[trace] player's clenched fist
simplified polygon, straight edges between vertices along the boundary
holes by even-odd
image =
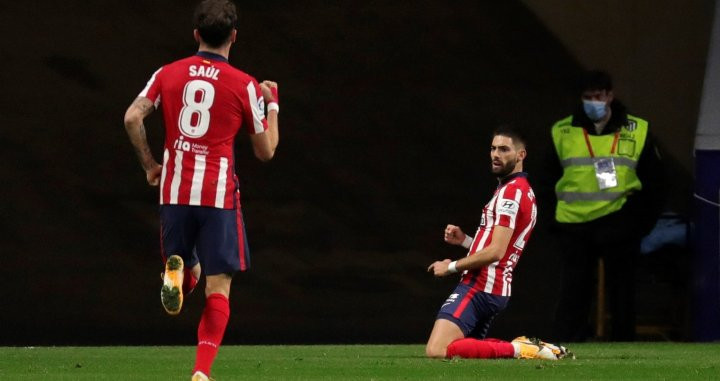
[[[444,239],[447,243],[455,245],[461,245],[465,239],[466,235],[459,227],[454,225],[448,224],[444,232]]]
[[[158,164],[159,163],[154,163],[153,166],[146,170],[146,178],[149,185],[154,186],[158,186],[159,184],[160,179],[162,170],[162,165]]]
[[[278,89],[278,85],[276,82],[265,80],[259,84],[266,104],[272,102],[279,103]]]

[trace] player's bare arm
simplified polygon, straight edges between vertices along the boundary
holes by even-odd
[[[276,149],[279,141],[278,118],[278,110],[268,109],[267,117],[268,129],[263,133],[252,135],[251,140],[255,156],[262,161],[267,161],[273,158]],[[276,82],[266,80],[259,84],[265,101],[266,105],[273,103],[277,104],[278,100],[278,86]]]
[[[501,226],[495,226],[493,232],[491,244],[485,248],[455,262],[455,269],[459,272],[470,270],[477,269],[500,260],[506,251],[513,233],[514,229]],[[452,274],[453,272],[448,271],[448,267],[452,261],[449,258],[442,261],[437,261],[430,265],[426,271],[433,272],[434,276],[441,277]]]
[[[153,186],[158,186],[162,167],[154,158],[147,142],[147,138],[145,128],[143,123],[145,118],[154,110],[154,104],[147,98],[140,96],[135,99],[126,112],[124,120],[125,128],[139,160],[146,173],[146,178],[149,184]]]

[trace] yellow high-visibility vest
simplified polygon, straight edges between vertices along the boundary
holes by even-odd
[[[590,135],[581,127],[571,126],[572,116],[558,121],[551,129],[553,141],[563,169],[563,174],[555,187],[557,197],[556,220],[563,223],[579,223],[591,221],[621,209],[631,192],[642,189],[642,184],[637,176],[636,169],[638,161],[645,144],[648,131],[648,121],[627,114],[628,123],[615,134],[597,135]],[[617,173],[617,186],[601,190],[597,181],[594,164],[596,160],[612,158]]]

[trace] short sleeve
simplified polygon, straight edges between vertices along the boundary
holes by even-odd
[[[139,96],[147,98],[153,103],[156,109],[160,103],[161,99],[160,94],[160,85],[159,74],[163,68],[160,68],[155,72],[147,83],[144,89],[140,92]]]
[[[267,130],[268,126],[265,117],[265,105],[261,90],[256,80],[251,78],[251,81],[247,84],[246,89],[248,103],[248,107],[243,108],[243,124],[246,125],[249,134],[255,134],[262,133]]]
[[[496,216],[495,225],[507,227],[514,230],[517,216],[520,211],[520,203],[524,192],[518,187],[511,184],[503,188],[498,196],[495,212]]]

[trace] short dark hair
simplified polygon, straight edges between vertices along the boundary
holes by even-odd
[[[501,124],[495,129],[493,133],[493,137],[498,136],[498,135],[508,137],[512,139],[514,145],[519,145],[527,148],[526,140],[522,134],[515,128],[509,124]]]
[[[611,91],[613,88],[612,79],[610,75],[606,72],[601,70],[590,70],[583,73],[579,80],[578,87],[579,92],[582,93],[586,91],[599,90]]]
[[[237,12],[235,4],[228,0],[204,0],[196,7],[193,19],[193,27],[197,29],[203,41],[208,45],[214,48],[222,46],[229,38],[233,29],[235,28],[237,21]]]

